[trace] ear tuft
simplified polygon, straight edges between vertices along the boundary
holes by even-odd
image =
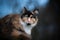
[[[34,14],[38,14],[39,12],[39,10],[38,9],[34,9],[33,12]]]
[[[38,14],[38,9],[37,11],[36,9],[34,13]]]
[[[25,6],[23,9],[23,13],[27,12],[27,10]]]

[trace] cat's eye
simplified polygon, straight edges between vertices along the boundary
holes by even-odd
[[[33,18],[32,16],[31,18]]]
[[[26,18],[28,15],[25,15]]]
[[[33,18],[36,18],[34,15]]]
[[[27,17],[22,18],[25,19],[27,19]]]

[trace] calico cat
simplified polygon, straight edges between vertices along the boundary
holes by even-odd
[[[24,6],[23,13],[22,14],[10,14],[6,16],[0,20],[0,31],[2,32],[0,34],[2,37],[7,38],[9,37],[11,39],[13,40],[21,39],[22,40],[23,39],[23,40],[31,40],[31,30],[35,26],[37,25],[37,22],[38,22],[38,18],[36,14],[38,14],[38,11],[37,10],[33,10],[32,12],[28,10]],[[10,37],[11,37],[11,38]]]
[[[35,25],[36,27],[36,25],[38,21],[37,15],[35,15],[39,12],[36,10],[32,11],[34,12],[27,11],[26,7],[25,9],[25,13],[23,13],[20,20],[22,21],[20,21],[23,26],[25,31],[27,34],[31,34],[31,30]]]

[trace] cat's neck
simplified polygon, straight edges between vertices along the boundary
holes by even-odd
[[[20,18],[20,24],[22,25],[25,32],[30,35],[31,33],[32,26],[31,28],[31,26],[29,27],[25,25],[25,22],[24,24]]]
[[[27,34],[31,35],[31,31],[32,27],[24,26],[23,27],[24,29]]]

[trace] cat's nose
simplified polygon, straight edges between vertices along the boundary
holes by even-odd
[[[30,20],[32,19],[28,18],[28,22],[32,21]]]
[[[27,23],[27,25],[32,25],[29,23]]]

